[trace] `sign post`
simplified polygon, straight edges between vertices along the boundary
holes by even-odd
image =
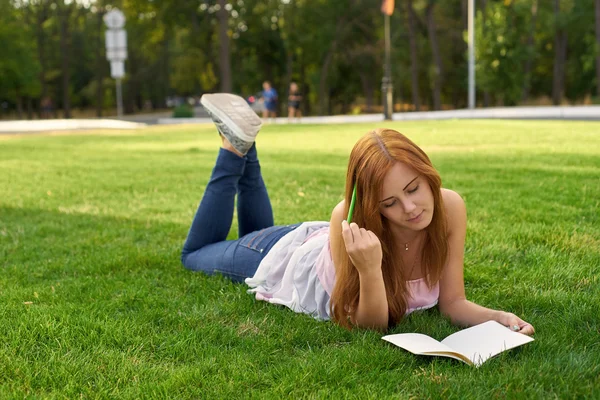
[[[475,34],[474,30],[475,16],[475,5],[474,0],[469,0],[468,5],[468,109],[475,109]]]
[[[125,73],[124,66],[124,62],[127,58],[127,37],[126,32],[123,28],[125,23],[125,15],[119,10],[115,8],[103,16],[104,21],[108,28],[105,34],[107,60],[111,63],[111,77],[116,80],[117,112],[118,117],[121,118],[123,114],[123,108],[121,80]]]

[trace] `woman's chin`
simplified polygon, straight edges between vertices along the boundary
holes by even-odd
[[[431,215],[428,211],[424,210],[421,214],[414,219],[412,220],[407,221],[407,223],[406,227],[412,230],[418,231],[427,228],[430,224],[432,220],[432,216]]]

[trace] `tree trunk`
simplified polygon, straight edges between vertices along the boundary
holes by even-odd
[[[98,33],[95,51],[95,56],[96,64],[95,68],[96,78],[96,115],[98,118],[102,118],[103,106],[103,97],[104,93],[103,82],[104,77],[103,74],[103,67],[104,63],[103,56],[102,36],[104,29],[103,14],[104,16],[104,8],[98,10],[97,17],[98,29]]]
[[[434,110],[441,110],[441,92],[443,68],[437,40],[436,27],[434,12],[435,0],[429,0],[426,10],[427,26],[428,34],[430,42],[434,64],[434,68],[433,97]]]
[[[554,12],[556,28],[554,45],[555,51],[553,74],[553,81],[552,96],[554,105],[560,105],[561,103],[564,90],[564,76],[566,53],[567,35],[563,27],[557,25],[560,14],[560,0],[554,0]]]
[[[329,67],[333,59],[335,48],[335,42],[333,42],[328,51],[325,58],[321,68],[319,86],[318,90],[319,104],[319,115],[326,115],[328,108],[328,103],[327,80]]]
[[[38,57],[40,68],[39,78],[41,90],[41,99],[46,99],[48,96],[48,87],[46,81],[46,77],[47,63],[45,49],[46,48],[45,41],[46,36],[43,26],[48,17],[47,10],[47,2],[42,2],[36,16],[36,33]],[[39,107],[38,111],[39,119],[51,117],[45,114],[41,107]]]
[[[229,12],[225,8],[227,1],[225,0],[217,0],[220,7],[217,13],[218,21],[219,51],[220,69],[221,91],[228,93],[232,92],[232,79],[231,72],[230,49],[228,31]]]
[[[136,77],[132,77],[128,79],[128,80],[126,85],[123,85],[123,96],[124,108],[123,110],[124,114],[131,114],[136,112],[136,106],[137,94],[140,89],[140,85],[138,82]],[[116,108],[117,106],[115,102],[115,116],[116,114]],[[130,71],[130,76],[133,75]]]
[[[166,108],[166,98],[169,92],[170,82],[170,56],[169,52],[170,42],[170,38],[175,36],[172,29],[168,29],[163,40],[163,53],[161,63],[162,72],[163,77],[161,86],[159,86],[160,92],[159,98],[152,102],[152,109],[157,107],[161,108]],[[196,91],[197,87],[194,87],[189,89]],[[229,92],[232,91],[230,86]],[[231,87],[231,81],[230,84]]]
[[[322,65],[321,70],[318,92],[319,104],[319,115],[326,115],[327,110],[332,110],[329,106],[329,92],[327,89],[328,72],[337,48],[338,41],[343,29],[346,25],[347,21],[345,17],[341,17],[337,22],[335,31],[329,48],[326,54]]]
[[[128,78],[122,87],[123,114],[130,114],[135,112],[135,103],[136,93],[140,90],[139,77],[142,73],[140,70],[140,62],[135,51],[128,54],[127,66],[128,70]],[[110,112],[116,115],[117,111],[117,106],[116,101],[114,103],[114,108]],[[115,85],[114,80],[111,85],[114,91]],[[112,96],[112,100],[116,99],[116,96]]]
[[[360,78],[364,95],[365,93],[366,108],[365,112],[369,113],[372,112],[374,101],[374,91],[375,93],[372,77],[370,73],[360,72]]]
[[[33,118],[33,100],[29,95],[27,98],[27,119],[32,120]]]
[[[461,14],[462,30],[466,32],[468,29],[468,1],[470,0],[461,0],[460,8],[461,10]],[[467,46],[466,42],[462,42],[465,43],[465,47],[468,47]]]
[[[68,42],[69,40],[69,30],[68,23],[69,25],[70,6],[65,4],[63,1],[60,7],[60,40],[61,62],[62,83],[63,105],[62,103],[63,108],[64,118],[71,118],[70,103],[69,88],[70,72],[69,74],[70,55]]]
[[[533,58],[534,48],[534,37],[537,18],[537,0],[533,0],[531,10],[531,22],[530,29],[527,41],[528,55],[524,67],[524,82],[522,96],[522,101],[527,101],[529,97],[530,93],[531,83],[531,74]]]
[[[309,86],[306,82],[306,75],[304,61],[304,52],[301,52],[299,63],[300,82],[299,85],[302,96],[301,107],[301,111],[303,115],[309,115],[311,111],[310,104],[308,100],[309,96],[308,97],[309,91]]]
[[[406,1],[407,7],[407,17],[409,40],[411,63],[411,73],[412,95],[416,112],[420,110],[419,80],[419,69],[417,47],[417,40],[415,30],[414,15],[414,11],[411,0]]]
[[[289,13],[287,14],[286,21],[287,38],[285,41],[287,49],[286,54],[286,77],[285,81],[286,85],[286,92],[288,94],[291,83],[293,80],[293,71],[295,51],[295,47],[296,41],[292,39],[295,31],[294,17],[295,15],[295,6],[296,2],[293,0],[289,6]]]
[[[486,14],[487,0],[482,0],[481,2],[482,22],[483,26],[485,26],[486,16]],[[483,93],[483,105],[484,107],[488,107],[491,102],[490,94],[488,90],[484,90]],[[533,0],[536,1],[538,0]]]
[[[22,97],[18,91],[16,94],[16,102],[18,119],[20,120],[23,119],[23,101]]]
[[[291,49],[288,49],[286,56],[286,75],[285,79],[286,89],[285,94],[286,92],[289,96],[289,89],[292,81],[293,69],[293,54]],[[283,96],[281,100],[284,100]]]
[[[595,0],[595,18],[596,36],[596,40],[597,48],[600,49],[600,0]],[[598,51],[596,57],[596,92],[598,97],[600,97],[600,51]]]

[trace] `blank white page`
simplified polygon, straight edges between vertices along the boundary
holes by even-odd
[[[533,338],[511,330],[495,321],[489,321],[484,323],[462,330],[451,335],[444,339],[441,343],[466,356],[477,366],[479,366],[488,359],[504,351],[524,344],[533,341]]]
[[[405,333],[403,334],[395,334],[382,337],[382,339],[387,341],[414,354],[421,355],[428,353],[443,352],[456,352],[453,349],[424,334],[412,333]]]

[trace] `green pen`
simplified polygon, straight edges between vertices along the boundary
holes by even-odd
[[[352,222],[351,221],[355,205],[356,199],[356,193],[357,189],[356,182],[353,189],[352,197],[349,209],[347,220],[348,223]]]

